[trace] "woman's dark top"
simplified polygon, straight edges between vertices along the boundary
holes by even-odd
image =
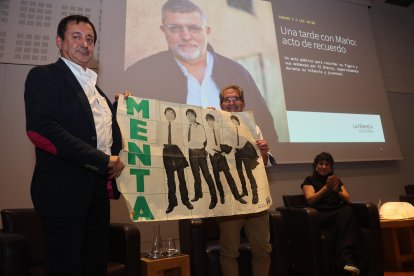
[[[318,202],[311,206],[318,210],[330,210],[339,208],[344,205],[344,203],[338,194],[338,193],[331,190],[326,193]],[[327,179],[330,175],[323,176],[319,175],[314,175],[316,176],[307,176],[301,186],[302,190],[304,185],[310,185],[314,187],[315,193],[322,189],[325,185],[327,181]],[[339,191],[341,191],[341,188],[343,184],[340,180],[340,187]]]

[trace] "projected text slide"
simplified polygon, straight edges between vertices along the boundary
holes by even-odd
[[[378,115],[354,114],[330,113],[311,112],[287,111],[291,142],[385,142],[380,116]]]

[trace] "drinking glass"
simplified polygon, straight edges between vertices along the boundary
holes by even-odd
[[[161,257],[162,255],[162,241],[160,233],[160,226],[159,224],[155,224],[153,229],[154,233],[152,234],[154,234],[152,246],[152,258],[156,259]]]
[[[177,255],[178,250],[176,249],[175,242],[173,238],[168,238],[167,241],[167,249],[166,247],[167,254],[169,257],[174,256],[176,253]]]

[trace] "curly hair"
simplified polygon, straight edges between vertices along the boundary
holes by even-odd
[[[317,173],[316,172],[316,167],[318,163],[325,162],[329,164],[331,168],[331,173],[334,173],[334,160],[331,154],[326,152],[321,152],[321,153],[317,155],[314,159],[313,164],[313,174]]]

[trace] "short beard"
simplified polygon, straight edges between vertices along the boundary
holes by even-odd
[[[205,51],[207,47],[207,43],[203,46],[204,51],[202,51],[202,47],[198,47],[192,52],[191,53],[187,52],[183,52],[177,47],[173,49],[172,50],[174,54],[175,55],[181,59],[185,61],[192,61],[197,59],[201,57],[203,52]]]

